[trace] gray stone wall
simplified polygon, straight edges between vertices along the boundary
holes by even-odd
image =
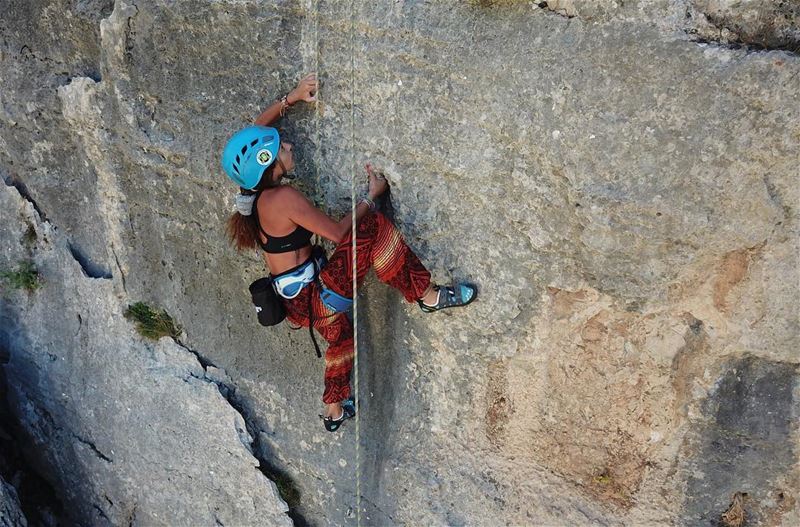
[[[480,284],[481,299],[465,311],[425,315],[380,284],[368,281],[359,303],[361,406],[359,469],[364,521],[373,524],[701,524],[719,520],[738,491],[750,522],[766,525],[800,524],[798,505],[798,175],[800,124],[796,10],[790,4],[651,0],[634,2],[520,1],[151,1],[118,0],[114,2],[5,2],[0,19],[0,168],[8,181],[3,204],[29,211],[3,229],[4,266],[29,256],[43,269],[44,288],[5,299],[6,327],[24,333],[30,345],[15,347],[8,381],[40,387],[16,403],[22,417],[24,407],[63,416],[57,424],[86,441],[72,440],[81,474],[57,469],[53,478],[89,489],[111,477],[122,504],[145,502],[152,515],[217,500],[234,508],[228,521],[243,523],[261,510],[283,511],[248,453],[233,464],[221,453],[207,456],[226,476],[224,493],[214,486],[179,499],[166,490],[167,472],[150,474],[154,493],[133,490],[143,464],[117,470],[92,452],[145,448],[161,468],[187,454],[178,445],[181,436],[206,438],[240,430],[237,452],[248,447],[285,490],[295,519],[318,525],[356,524],[356,427],[327,435],[318,420],[323,373],[305,332],[257,327],[245,290],[265,270],[258,254],[235,254],[223,236],[234,190],[219,169],[218,156],[227,137],[310,70],[320,72],[320,105],[294,108],[279,127],[297,147],[299,187],[335,217],[349,210],[350,183],[368,160],[387,169],[395,222],[439,282],[465,278]],[[182,343],[143,344],[119,314],[137,299],[165,307],[184,328]],[[99,432],[119,428],[120,409],[143,391],[131,367],[195,410],[176,422],[151,397],[128,434]],[[118,513],[88,490],[83,516]],[[245,512],[224,496],[249,488],[255,504]],[[25,247],[25,221],[48,238]],[[61,392],[88,402],[61,412]],[[96,359],[103,349],[120,349],[120,363]],[[228,424],[211,433],[204,411],[216,416]],[[92,396],[92,383],[115,388],[111,396]],[[51,305],[59,305],[58,317],[41,316]],[[155,441],[165,428],[176,443]],[[70,357],[71,369],[46,356]],[[206,372],[186,348],[203,357]]]
[[[4,527],[27,527],[28,523],[20,508],[19,502],[15,488],[0,478],[0,525]]]

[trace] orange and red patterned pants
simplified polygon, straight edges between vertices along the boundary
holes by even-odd
[[[405,243],[396,227],[382,214],[374,212],[362,218],[357,225],[356,242],[358,284],[362,283],[370,267],[374,268],[378,279],[399,290],[408,302],[413,302],[422,297],[430,283],[430,274],[411,250]],[[314,327],[329,344],[325,357],[325,366],[323,402],[329,404],[342,401],[350,396],[350,379],[354,355],[353,327],[345,314],[332,312],[321,302],[318,282],[306,286],[296,298],[285,301],[288,319],[291,323],[305,327],[309,327],[309,295],[311,295],[311,307]],[[352,232],[337,247],[319,276],[326,287],[345,297],[352,298]]]

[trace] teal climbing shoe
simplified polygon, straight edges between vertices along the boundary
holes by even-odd
[[[346,420],[354,417],[356,413],[356,408],[354,399],[351,397],[341,402],[343,411],[342,416],[338,419],[333,419],[330,417],[323,417],[323,422],[327,431],[334,432],[338,430],[342,423]]]
[[[417,301],[422,311],[429,313],[448,308],[464,306],[469,304],[477,298],[477,287],[471,284],[465,283],[459,283],[452,286],[436,286],[438,293],[438,300],[436,304],[431,306],[423,303],[421,299]]]

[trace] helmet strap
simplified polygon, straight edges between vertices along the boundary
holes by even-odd
[[[293,179],[293,176],[289,175],[287,170],[285,166],[282,161],[278,158],[276,158],[276,161],[282,170],[282,172],[281,177],[285,177],[287,179]]]

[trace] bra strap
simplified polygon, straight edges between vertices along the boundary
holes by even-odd
[[[260,232],[264,235],[267,241],[263,245],[269,244],[269,235],[265,232],[261,226],[258,214],[257,205],[261,194],[260,190],[256,195],[256,197],[253,203],[253,213],[255,216],[256,223]]]

